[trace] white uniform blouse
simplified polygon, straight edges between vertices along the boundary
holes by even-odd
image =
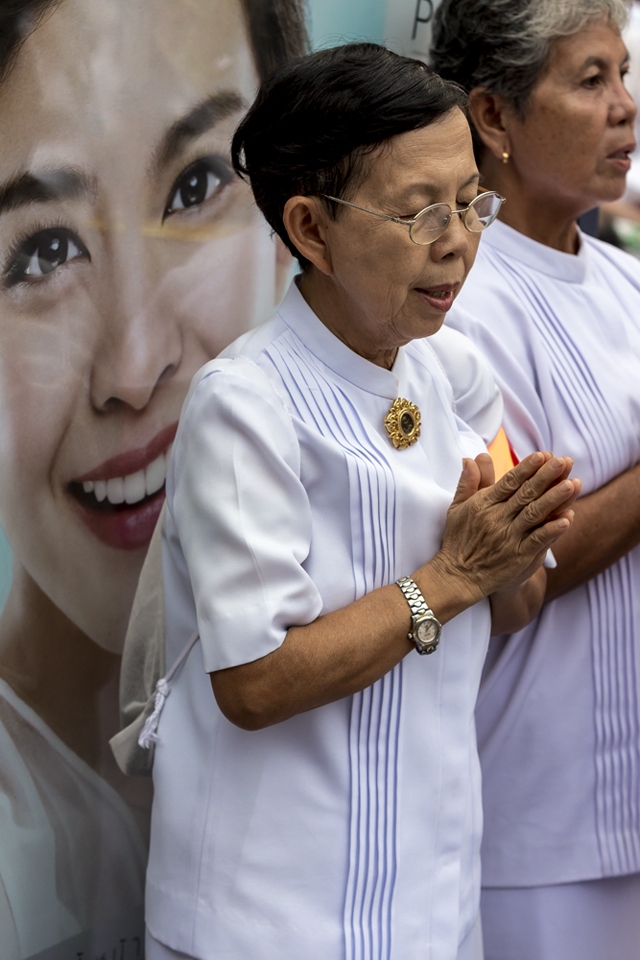
[[[545,605],[538,619],[504,643],[492,641],[491,664],[480,694],[477,717],[484,790],[483,884],[496,887],[546,885],[640,872],[640,546],[591,581]],[[575,458],[574,475],[582,478],[584,493],[591,493],[640,461],[640,264],[629,255],[583,234],[578,256],[555,251],[497,221],[483,238],[476,264],[447,321],[471,337],[491,362],[504,395],[506,430],[520,457],[536,449],[550,449]]]
[[[230,724],[217,708],[207,673],[262,657],[280,646],[290,625],[307,623],[415,570],[437,551],[464,455],[473,456],[484,449],[482,441],[455,414],[452,390],[441,363],[459,356],[456,393],[490,440],[501,425],[501,401],[491,375],[465,337],[445,331],[434,349],[424,340],[400,349],[392,372],[355,355],[318,320],[294,285],[275,317],[201,370],[187,398],[169,470],[163,552],[168,664],[175,659],[197,623],[201,638],[172,687],[160,723],[154,770],[155,796],[147,892],[148,926],[155,939],[203,960],[408,960],[451,960],[477,917],[481,816],[473,712],[489,631],[489,606],[486,600],[446,625],[438,653],[423,658],[414,653],[364,692],[255,733]],[[400,395],[414,401],[423,413],[420,442],[402,451],[394,450],[382,424],[391,402]]]

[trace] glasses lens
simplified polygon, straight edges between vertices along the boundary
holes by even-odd
[[[433,205],[426,209],[414,222],[411,228],[410,234],[413,241],[418,244],[427,244],[433,242],[441,236],[447,228],[451,219],[451,209],[449,205],[444,203]]]
[[[464,217],[467,229],[471,232],[480,232],[490,225],[495,219],[501,206],[502,201],[500,196],[495,193],[489,192],[487,193],[482,193],[470,204]]]

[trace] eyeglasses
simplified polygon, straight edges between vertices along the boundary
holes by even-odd
[[[505,199],[495,192],[483,191],[463,209],[453,210],[447,203],[437,203],[426,207],[411,219],[393,217],[332,196],[322,194],[325,198],[386,220],[408,226],[410,239],[418,245],[427,245],[434,242],[445,233],[454,215],[460,215],[466,229],[472,233],[480,233],[494,222]]]

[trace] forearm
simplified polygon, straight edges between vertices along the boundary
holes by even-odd
[[[508,588],[496,592],[490,596],[492,618],[491,631],[492,636],[507,633],[512,633],[521,629],[531,622],[538,613],[544,601],[547,576],[545,568],[540,568],[524,583],[514,588]]]
[[[309,625],[291,628],[280,648],[260,660],[211,674],[211,682],[218,705],[228,719],[246,729],[258,729],[280,722],[297,714],[352,695],[377,681],[414,649],[407,636],[411,628],[410,609],[400,589],[394,584],[374,591],[344,608],[320,617]],[[445,623],[479,599],[480,595],[463,580],[444,573],[437,556],[412,575],[441,624]]]
[[[542,561],[545,553],[572,523],[561,511],[562,505],[572,501],[576,493],[572,481],[556,483],[566,470],[566,461],[539,454],[532,455],[494,484],[491,459],[482,453],[477,461],[465,460],[460,482],[448,512],[440,552],[412,575],[413,579],[442,625],[484,597],[504,589],[507,585],[524,582]],[[211,682],[218,705],[228,719],[242,728],[256,730],[356,693],[380,679],[414,648],[407,637],[411,627],[411,611],[400,589],[394,584],[380,589],[305,626],[291,628],[279,648],[264,658],[211,674]]]
[[[640,466],[636,466],[617,477],[604,487],[579,499],[573,506],[575,519],[571,529],[554,548],[558,568],[548,570],[546,600],[552,599],[583,584],[610,566],[640,543]]]

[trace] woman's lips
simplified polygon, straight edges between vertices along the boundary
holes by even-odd
[[[107,545],[120,549],[138,549],[147,545],[151,537],[164,500],[166,476],[171,447],[177,428],[177,422],[160,431],[145,447],[129,451],[107,460],[97,467],[69,483],[68,488],[82,520],[95,536]]]
[[[622,172],[627,173],[631,165],[631,160],[630,155],[636,147],[634,143],[608,155],[606,159],[609,162]]]
[[[416,288],[419,295],[431,306],[441,312],[447,312],[453,304],[459,284],[448,285],[436,286],[429,288]]]

